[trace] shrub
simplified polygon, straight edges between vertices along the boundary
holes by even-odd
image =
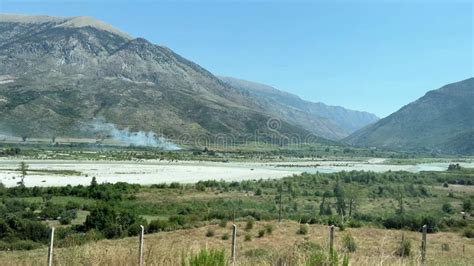
[[[426,215],[421,218],[421,223],[420,227],[424,225],[427,225],[427,232],[430,233],[434,233],[438,231],[439,230],[438,226],[438,222],[439,222],[436,218],[430,215]],[[419,228],[418,230],[420,230]]]
[[[450,251],[450,247],[449,244],[445,243],[444,242],[441,246],[442,251]]]
[[[130,210],[122,209],[118,209],[113,206],[101,204],[96,207],[92,209],[89,215],[88,215],[84,224],[85,229],[96,229],[103,232],[106,238],[116,238],[125,236],[131,233],[136,234],[136,225],[142,224],[146,225],[146,221],[141,218],[134,212]],[[129,227],[133,225],[134,229]]]
[[[106,238],[110,239],[123,237],[124,235],[124,233],[122,227],[118,224],[109,224],[107,227],[101,230]]]
[[[177,228],[184,226],[188,222],[187,217],[188,216],[182,215],[173,215],[168,218],[168,220],[169,222],[172,227]]]
[[[224,228],[228,227],[227,226],[228,221],[226,219],[222,219],[221,221],[220,219],[219,225],[220,227]]]
[[[388,217],[382,222],[384,226],[388,229],[401,229],[405,228],[409,229],[413,231],[417,231],[421,230],[422,226],[426,224],[427,225],[428,233],[438,232],[438,225],[437,227],[438,222],[434,216],[428,215],[422,217],[415,214],[406,214],[404,215],[395,215]]]
[[[254,225],[254,221],[252,220],[248,220],[246,224],[245,230],[248,231],[252,230]]]
[[[454,209],[452,205],[449,203],[444,203],[442,206],[442,211],[446,213],[450,214],[454,213]]]
[[[41,247],[41,244],[38,243],[30,240],[17,240],[19,241],[10,242],[12,243],[0,241],[0,250],[5,250],[3,251],[10,250],[32,250]]]
[[[250,234],[246,234],[244,238],[244,241],[251,241],[252,240],[252,236]]]
[[[463,211],[466,212],[471,212],[472,208],[472,201],[469,199],[465,199],[463,202],[462,207],[463,205]]]
[[[135,224],[131,224],[128,228],[128,236],[136,236],[140,234],[141,232],[141,225],[138,223],[133,223]]]
[[[466,228],[464,231],[463,235],[468,238],[474,238],[474,228],[472,227],[470,228]]]
[[[62,216],[60,219],[60,224],[63,225],[67,225],[71,223],[72,221],[71,217],[69,216]]]
[[[358,228],[362,227],[362,223],[360,221],[352,219],[352,220],[349,221],[347,225],[349,226],[347,227],[354,228]]]
[[[258,237],[260,238],[264,237],[266,231],[264,230],[266,229],[262,229],[258,231]]]
[[[342,223],[338,224],[339,230],[341,231],[345,231],[346,227],[344,223],[340,222]]]
[[[354,237],[353,237],[349,234],[348,234],[344,236],[342,242],[343,240],[343,245],[345,249],[349,252],[355,252],[357,248],[357,245],[355,241]]]
[[[158,232],[165,231],[169,230],[170,226],[168,222],[164,220],[158,220],[160,219],[150,221],[148,227],[148,233],[154,233]]]
[[[90,241],[96,241],[104,238],[104,235],[99,231],[93,229],[85,233],[75,233],[71,227],[63,227],[58,229],[56,235],[57,241],[55,241],[55,245],[59,247],[70,247],[84,244]]]
[[[176,189],[180,188],[182,187],[180,183],[176,182],[172,182],[171,184],[170,182],[169,188]]]
[[[451,217],[444,217],[440,222],[440,226],[445,227],[464,227],[468,225],[468,221],[467,220]]]
[[[299,222],[302,224],[305,224],[310,222],[312,218],[310,216],[306,215],[301,217]]]
[[[213,237],[215,235],[215,231],[211,228],[208,228],[207,232],[206,233],[206,237]]]
[[[305,235],[308,234],[308,226],[305,224],[301,224],[299,230],[298,228],[297,234]]]
[[[267,234],[272,234],[272,233],[274,229],[273,225],[269,224],[267,224],[266,226],[265,224],[265,229]]]
[[[68,201],[65,207],[68,210],[77,210],[82,208],[81,204],[76,202],[70,201]]]
[[[228,233],[224,233],[221,238],[223,240],[228,240],[229,238],[230,237]]]

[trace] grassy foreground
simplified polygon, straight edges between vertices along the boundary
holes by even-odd
[[[274,265],[278,263],[282,265],[316,265],[315,254],[328,254],[328,227],[321,225],[309,225],[307,234],[297,234],[300,226],[297,222],[286,221],[281,223],[273,222],[256,222],[252,229],[245,231],[246,223],[237,223],[239,229],[237,255],[237,265]],[[348,255],[350,265],[419,265],[421,261],[420,245],[422,236],[419,232],[368,228],[350,228],[342,231],[336,229],[335,246],[339,256],[339,264],[342,265],[344,255]],[[198,228],[145,235],[145,246],[144,257],[146,265],[182,265],[184,257],[186,259],[204,249],[211,250],[215,249],[224,251],[226,255],[226,262],[229,262],[231,239],[224,236],[231,233],[230,222],[225,228],[218,225],[210,225]],[[97,242],[69,248],[55,248],[54,265],[136,265],[138,256],[138,237],[130,237],[125,239],[113,240],[102,240]],[[445,232],[428,234],[427,259],[427,265],[470,265],[474,251],[474,239],[463,238],[459,233]],[[37,265],[47,261],[47,250],[43,248],[30,251],[17,251],[0,253],[0,260],[2,265]],[[409,257],[402,257],[396,254],[397,247],[401,244],[402,233],[411,244],[411,251]],[[345,235],[351,235],[354,239],[357,246],[355,252],[349,252],[343,240]],[[259,237],[259,232],[270,224],[273,228],[272,232]]]

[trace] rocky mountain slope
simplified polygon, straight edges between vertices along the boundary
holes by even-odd
[[[423,151],[459,154],[474,154],[474,78],[465,80],[447,85],[439,89],[431,91],[416,101],[405,106],[391,115],[354,133],[345,140],[349,143],[364,146],[384,147],[398,150],[413,151]]]
[[[330,106],[323,103],[316,103],[303,100],[299,97],[293,94],[282,91],[267,85],[243,80],[229,77],[218,77],[223,81],[255,99],[261,106],[265,106],[276,116],[280,116],[289,121],[293,121],[297,124],[306,129],[331,139],[339,139],[345,137],[363,127],[378,121],[378,117],[372,114],[365,112],[349,110],[338,106]]]
[[[275,112],[279,107],[257,101],[240,89],[232,87],[198,65],[184,58],[165,47],[155,45],[142,38],[133,38],[105,23],[89,17],[61,17],[6,15],[2,14],[0,20],[0,133],[26,137],[83,136],[97,136],[97,121],[115,125],[119,129],[127,129],[131,132],[143,131],[161,134],[174,139],[181,138],[187,139],[220,134],[239,138],[244,135],[275,134],[275,128],[269,127],[268,121],[278,120],[278,134],[296,134],[303,136],[313,133],[325,138],[338,139],[348,132],[341,129],[338,124],[322,116],[308,116],[309,120],[319,120],[306,127],[304,120],[292,121],[281,112]]]

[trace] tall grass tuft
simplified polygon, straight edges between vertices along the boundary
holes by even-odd
[[[398,256],[405,257],[409,257],[411,252],[411,243],[409,240],[405,239],[403,239],[400,243],[396,251],[396,253]]]
[[[323,250],[319,250],[314,252],[306,259],[306,260],[304,264],[306,266],[321,265],[328,266],[336,266],[340,265],[339,262],[339,257],[338,252],[334,250],[332,253],[328,254],[324,251]],[[346,255],[344,255],[342,263],[343,266],[345,266],[349,265],[349,257]]]
[[[227,260],[226,254],[224,250],[210,250],[204,249],[199,252],[199,253],[195,255],[191,255],[191,256],[187,258],[183,258],[182,262],[182,266],[224,266],[228,265]]]
[[[348,251],[346,252],[355,252],[357,248],[357,245],[355,240],[353,236],[349,234],[346,235],[342,238],[344,248]]]

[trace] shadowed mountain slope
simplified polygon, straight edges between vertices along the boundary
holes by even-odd
[[[396,112],[378,122],[356,132],[346,139],[348,143],[364,146],[386,147],[397,150],[412,151],[427,151],[458,154],[474,154],[474,78],[465,80],[447,85],[439,89],[431,91],[419,99],[405,106]]]

